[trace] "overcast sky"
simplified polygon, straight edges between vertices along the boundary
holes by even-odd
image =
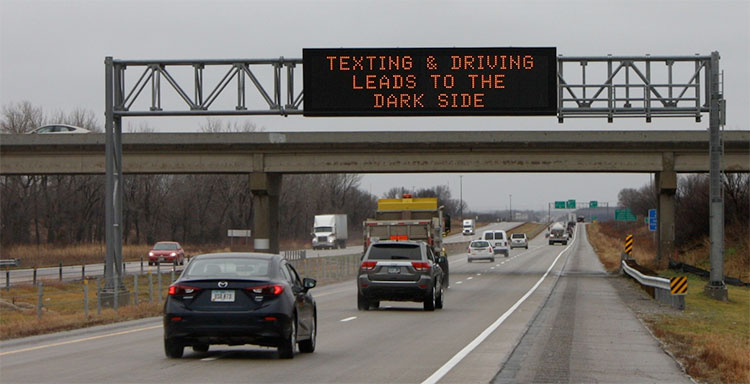
[[[0,106],[27,100],[51,113],[79,108],[92,109],[103,123],[104,103],[104,56],[122,59],[193,59],[302,57],[302,48],[375,47],[557,47],[558,53],[567,56],[633,55],[706,55],[718,50],[725,75],[725,96],[728,106],[727,129],[747,130],[750,117],[750,63],[750,1],[289,1],[68,1],[0,0]],[[246,118],[267,131],[427,130],[618,130],[707,129],[707,117],[699,124],[692,119],[656,119],[648,125],[641,119],[616,120],[568,119],[560,125],[555,117],[316,118],[267,116]],[[549,201],[575,199],[582,201],[594,200],[616,204],[618,191],[626,187],[639,187],[649,181],[650,174],[505,174],[463,174],[463,197],[472,209],[506,209],[512,199],[513,209],[546,209]],[[361,188],[379,195],[394,186],[417,187],[448,185],[458,198],[460,174],[424,174],[420,175],[365,175]],[[196,131],[206,118],[169,118],[153,118],[145,121],[158,132]],[[126,124],[137,125],[142,120],[126,119]]]

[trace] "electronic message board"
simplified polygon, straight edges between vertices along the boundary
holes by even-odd
[[[304,116],[398,116],[523,115],[555,115],[557,111],[557,79],[556,48],[375,48],[303,49]]]

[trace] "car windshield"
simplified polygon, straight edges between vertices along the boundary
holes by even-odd
[[[523,234],[513,234],[512,233],[511,238],[516,239],[522,239],[526,236]]]
[[[420,248],[417,244],[378,244],[372,246],[367,257],[368,260],[421,260],[422,258]]]
[[[175,243],[156,243],[153,249],[156,250],[177,250],[178,248],[177,244]]]
[[[471,249],[472,248],[486,248],[490,246],[490,244],[486,241],[475,241],[470,244]]]
[[[207,278],[211,277],[222,278],[269,278],[269,270],[270,260],[246,258],[213,258],[201,259],[199,258],[192,261],[185,272],[183,277],[192,278]]]

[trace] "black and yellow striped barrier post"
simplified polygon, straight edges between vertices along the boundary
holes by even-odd
[[[632,253],[634,241],[634,238],[632,234],[630,234],[626,236],[625,241],[624,251],[628,258],[632,258]]]
[[[688,285],[687,276],[678,276],[670,278],[670,289],[672,295],[686,295],[687,293]]]

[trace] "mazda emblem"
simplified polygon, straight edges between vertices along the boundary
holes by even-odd
[[[224,281],[220,281],[222,282],[218,282],[218,287],[221,288],[226,288],[228,286],[228,282]]]

